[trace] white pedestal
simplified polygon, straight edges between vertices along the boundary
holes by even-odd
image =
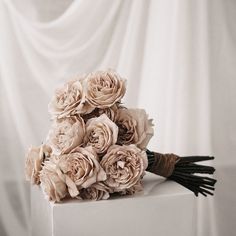
[[[31,189],[31,202],[32,236],[122,236],[191,236],[195,235],[195,218],[196,200],[193,193],[172,181],[167,181],[153,174],[147,173],[144,178],[144,192],[131,196],[126,196],[99,201],[87,201],[69,200],[65,202],[56,204],[49,202],[45,199],[40,187],[34,185]]]

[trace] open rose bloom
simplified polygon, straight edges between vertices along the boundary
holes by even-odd
[[[148,164],[146,148],[153,134],[153,125],[144,109],[133,109],[127,108],[121,103],[126,91],[126,80],[112,70],[106,71],[99,71],[78,77],[66,82],[64,85],[56,90],[49,105],[49,110],[52,120],[52,125],[45,140],[44,144],[38,147],[32,147],[28,152],[26,156],[25,171],[26,178],[34,184],[40,184],[47,198],[52,201],[58,202],[67,197],[74,198],[81,200],[102,200],[107,199],[115,193],[120,195],[133,194],[142,190],[142,179]]]

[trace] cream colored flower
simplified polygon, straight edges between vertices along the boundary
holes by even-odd
[[[67,187],[65,183],[65,178],[61,173],[57,171],[58,167],[57,166],[58,159],[57,157],[53,158],[55,156],[52,156],[49,160],[45,162],[45,164],[40,172],[41,186],[48,199],[55,202],[58,202],[65,197],[68,193]]]
[[[48,134],[47,143],[52,147],[53,151],[53,153],[58,155],[60,154],[64,154],[68,153],[76,147],[82,145],[85,133],[85,125],[83,119],[79,116],[72,116],[70,117],[65,118],[58,120],[54,120],[54,122],[51,129]]]
[[[87,188],[93,184],[99,181],[104,181],[106,178],[106,174],[98,162],[98,158],[92,147],[87,147],[83,148],[81,147],[77,147],[70,153],[59,156],[58,168],[58,172],[65,176],[65,181],[68,187],[68,190],[71,196],[71,197],[75,197],[79,194],[79,190],[83,188]]]
[[[80,195],[83,200],[88,200],[86,199],[93,200],[105,200],[109,198],[110,196],[109,192],[109,188],[103,183],[101,182],[97,182],[99,183],[96,183],[87,188],[81,190],[81,191]]]
[[[107,175],[107,179],[104,183],[116,192],[123,191],[132,187],[137,184],[137,183],[143,175],[146,168],[147,168],[148,162],[146,152],[141,150],[134,145],[125,146],[125,145],[121,146],[115,145],[110,147],[106,154],[102,159],[100,163],[102,167],[105,171]]]
[[[93,73],[89,74],[86,78],[85,82],[87,87],[86,90],[86,100],[93,106],[99,108],[104,108],[112,106],[112,105],[121,100],[121,99],[124,95],[126,91],[126,81],[120,77],[117,73],[111,70],[107,70],[109,71],[100,71]]]
[[[50,147],[44,144],[38,147],[30,147],[26,155],[25,168],[25,174],[26,180],[31,181],[32,184],[40,184],[40,182],[39,173],[42,168],[42,164],[44,160],[50,156],[51,152],[52,151]]]
[[[86,124],[86,133],[85,142],[88,146],[92,146],[98,154],[102,154],[103,153],[112,145],[116,143],[118,134],[118,129],[117,125],[108,118],[106,114],[102,114],[101,116],[88,120]]]
[[[49,111],[54,119],[56,116],[58,119],[66,117],[77,114],[83,114],[90,113],[94,108],[89,105],[85,100],[85,96],[82,85],[81,83],[82,79],[78,79],[67,82],[60,88],[58,88],[55,92],[54,96],[49,104]]]
[[[126,145],[130,144],[134,144],[138,146],[139,148],[143,149],[147,147],[148,143],[153,135],[154,131],[152,125],[153,127],[152,120],[148,119],[148,115],[146,113],[144,109],[119,109],[117,113],[116,119],[115,123],[117,124],[119,128],[118,141],[117,143],[121,145],[125,144]]]

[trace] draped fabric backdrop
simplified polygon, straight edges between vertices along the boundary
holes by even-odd
[[[24,154],[29,144],[38,145],[44,140],[50,125],[47,105],[55,88],[73,75],[94,71],[99,69],[114,68],[129,81],[125,100],[126,106],[145,108],[155,122],[155,135],[149,147],[159,152],[174,152],[181,155],[202,154],[212,154],[216,156],[214,164],[217,168],[216,176],[218,180],[215,198],[198,198],[197,218],[196,227],[198,236],[235,236],[236,204],[236,186],[235,182],[236,170],[235,148],[236,144],[236,95],[236,2],[232,0],[213,1],[203,0],[99,0],[95,1],[89,0],[62,0],[58,1],[46,0],[0,0],[0,152],[0,236],[27,235],[30,227],[30,217],[29,212],[30,204],[29,187],[24,180]]]

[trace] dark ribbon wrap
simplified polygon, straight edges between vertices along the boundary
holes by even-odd
[[[154,161],[150,167],[149,165],[149,171],[156,174],[167,178],[172,175],[173,172],[175,168],[175,164],[180,160],[180,157],[176,155],[171,153],[169,154],[154,153]]]

